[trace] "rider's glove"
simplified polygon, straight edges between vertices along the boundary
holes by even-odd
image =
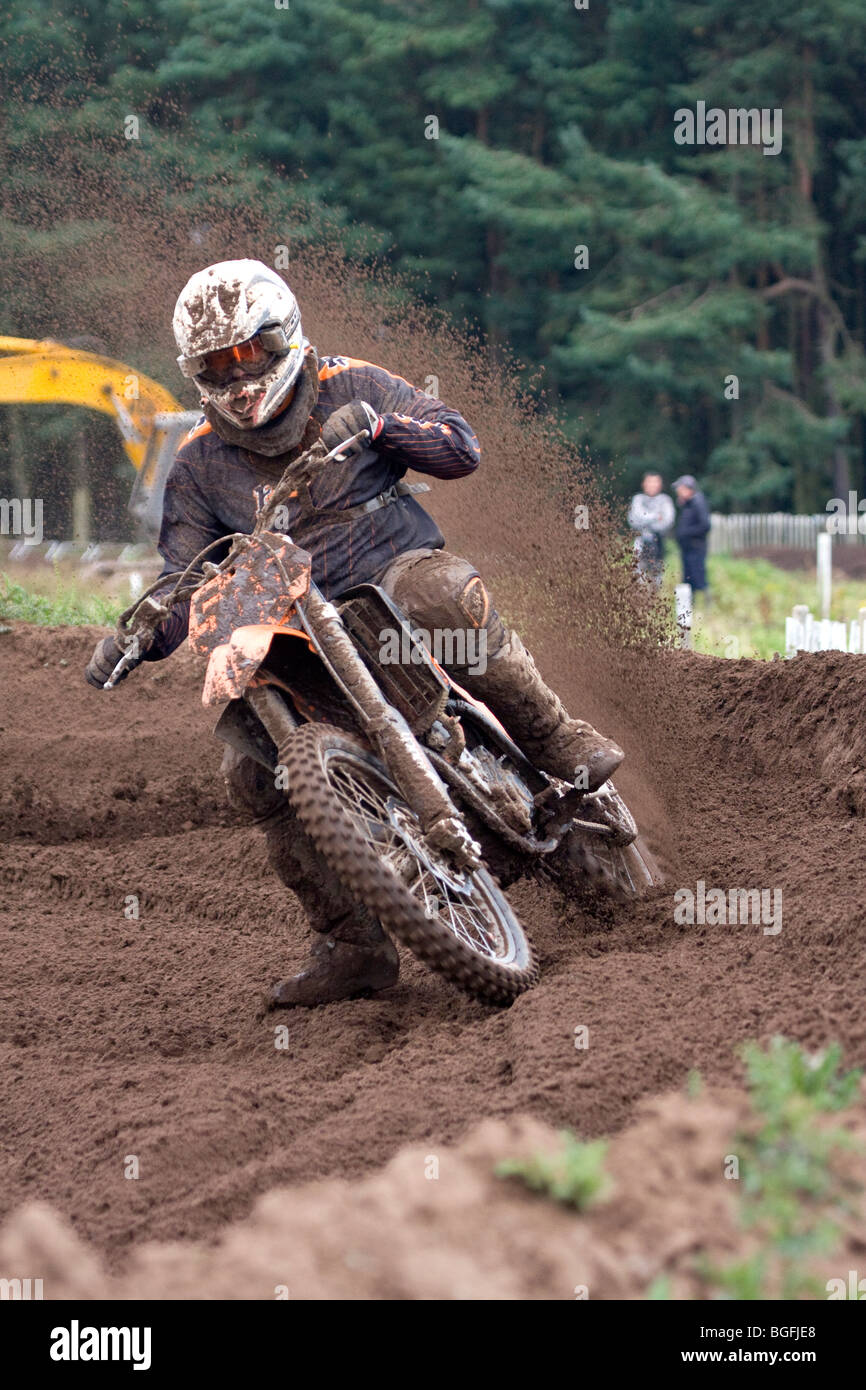
[[[376,439],[382,432],[384,421],[367,401],[356,399],[344,405],[330,415],[324,423],[322,429],[322,440],[329,453],[343,441],[351,438],[361,431],[368,431],[371,441]],[[346,453],[345,457],[358,452],[366,446],[362,441],[357,441]]]
[[[112,635],[99,641],[88,665],[85,670],[85,679],[92,686],[98,689],[103,689],[106,681],[110,678],[124,652]],[[126,678],[130,670],[140,663],[142,658],[138,656],[115,678],[118,682]]]

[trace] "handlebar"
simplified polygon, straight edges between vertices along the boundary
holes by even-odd
[[[345,451],[352,445],[359,441],[370,442],[372,437],[370,430],[365,428],[359,431],[354,435],[347,439],[341,442],[325,456],[322,462],[326,462],[332,459],[339,462],[343,461],[346,456]]]
[[[155,628],[168,616],[173,605],[192,596],[200,584],[225,568],[234,559],[236,543],[249,544],[251,537],[247,533],[231,533],[212,542],[196,555],[185,570],[161,576],[119,617],[117,628],[117,642],[125,651],[102,688],[112,689],[126,669],[130,668],[138,660],[130,651],[136,641],[147,640],[147,647],[151,644]],[[365,428],[339,443],[318,462],[343,461],[349,448],[355,443],[371,441],[371,431]],[[210,551],[231,542],[229,552],[218,565],[206,563],[205,558]],[[176,579],[175,584],[162,601],[155,600],[152,595],[170,579]],[[137,630],[130,630],[129,623],[138,616],[146,604],[151,610]],[[188,586],[188,592],[184,592],[184,581],[194,579]]]

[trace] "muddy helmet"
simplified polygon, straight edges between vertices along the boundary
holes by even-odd
[[[298,304],[290,288],[276,272],[258,260],[242,259],[216,263],[193,275],[180,294],[174,311],[173,328],[179,352],[178,365],[185,376],[194,380],[205,402],[238,429],[254,429],[268,422],[283,406],[302,370],[308,342],[303,335]]]

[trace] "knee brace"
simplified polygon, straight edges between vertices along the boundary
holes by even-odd
[[[442,550],[410,553],[400,557],[391,565],[383,578],[382,585],[409,616],[413,625],[430,633],[436,646],[435,634],[484,634],[485,657],[490,658],[499,650],[505,638],[505,629],[477,569],[466,560]],[[476,657],[469,654],[467,642],[464,652],[457,651],[458,644],[453,642],[452,658],[443,660],[440,652],[433,650],[441,664],[459,669],[472,664]]]

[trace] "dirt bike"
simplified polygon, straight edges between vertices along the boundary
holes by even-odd
[[[320,442],[290,465],[257,515],[253,532],[225,537],[202,550],[161,599],[164,575],[120,619],[117,638],[124,652],[107,686],[143,651],[174,604],[190,599],[190,648],[208,659],[202,703],[227,703],[213,732],[269,770],[286,793],[303,827],[345,888],[426,965],[477,997],[506,1004],[535,984],[539,971],[523,929],[502,889],[532,870],[568,885],[589,879],[627,895],[651,888],[657,874],[630,813],[610,781],[591,794],[535,768],[491,711],[468,693],[438,664],[398,606],[377,584],[363,583],[328,602],[311,579],[311,557],[282,530],[287,501],[301,478],[364,438],[363,431],[328,454]],[[397,634],[410,661],[383,661],[383,637]],[[206,558],[217,546],[231,546],[219,564]]]

